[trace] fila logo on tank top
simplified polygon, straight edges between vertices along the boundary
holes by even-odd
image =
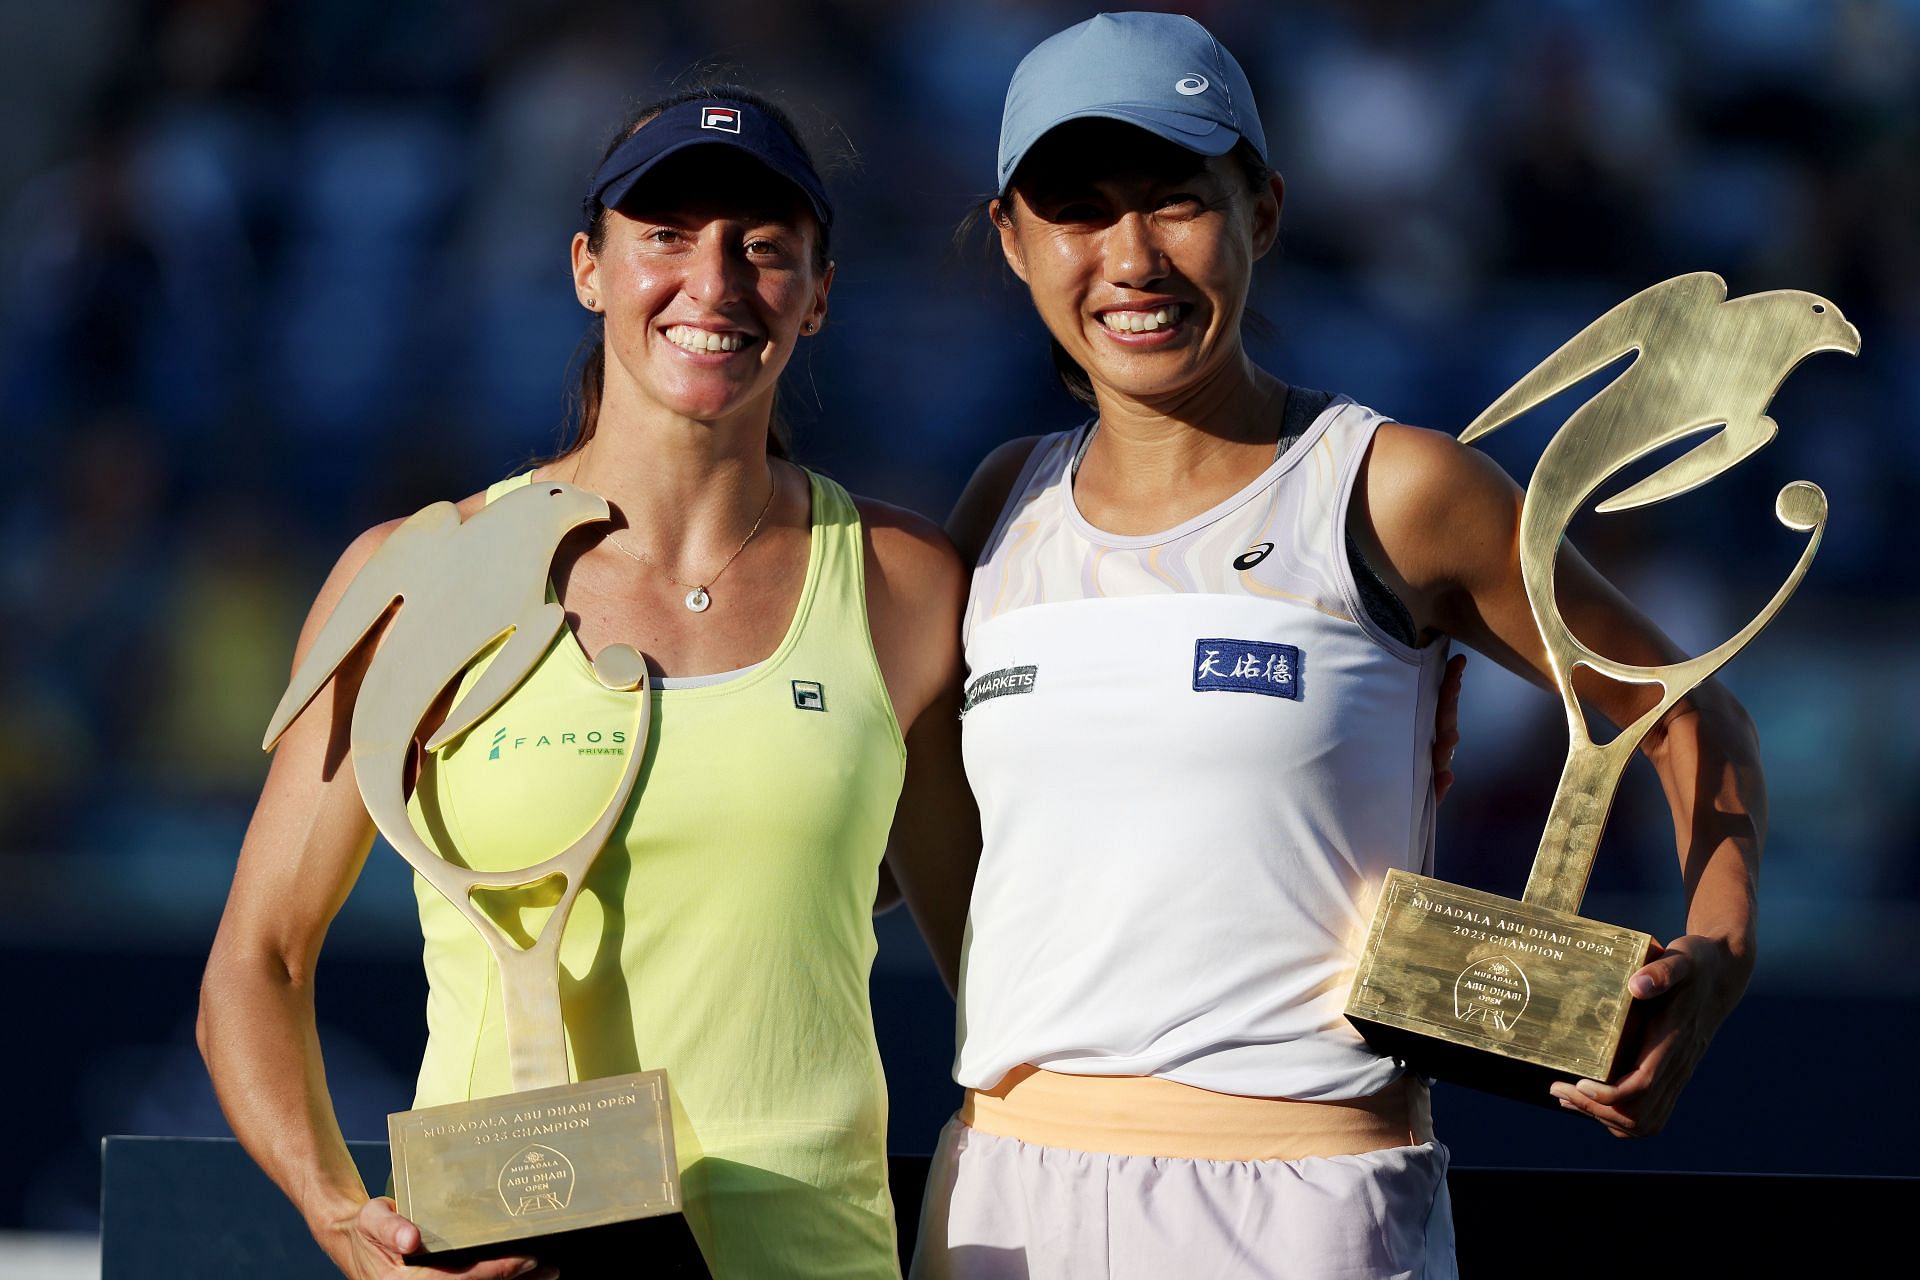
[[[1224,1093],[1337,1099],[1376,1092],[1398,1073],[1353,1033],[1340,1012],[1377,887],[1389,868],[1431,869],[1431,726],[1446,646],[1409,647],[1369,618],[1346,548],[1345,519],[1356,472],[1382,416],[1343,397],[1320,397],[1321,409],[1263,473],[1225,501],[1164,533],[1125,538],[1092,527],[1074,505],[1071,478],[1090,428],[1044,437],[1035,447],[973,577],[965,624],[968,683],[962,720],[966,769],[981,808],[983,845],[960,997],[959,1083],[986,1089],[1021,1062],[1085,1074],[1157,1074]]]

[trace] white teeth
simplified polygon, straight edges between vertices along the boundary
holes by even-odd
[[[1114,311],[1103,313],[1100,318],[1105,326],[1113,331],[1134,333],[1154,331],[1173,322],[1183,309],[1176,305],[1151,311]]]
[[[734,333],[720,334],[686,325],[672,325],[664,332],[667,339],[683,349],[698,353],[739,351],[745,344],[745,335]]]

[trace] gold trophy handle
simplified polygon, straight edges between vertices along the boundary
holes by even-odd
[[[269,750],[342,666],[380,629],[351,700],[350,764],[367,813],[400,855],[478,931],[500,972],[511,1085],[504,1096],[449,1102],[388,1116],[399,1210],[420,1228],[420,1253],[431,1256],[680,1211],[682,1200],[665,1072],[655,1069],[572,1083],[561,998],[560,951],[570,912],[592,866],[633,796],[647,754],[652,705],[645,661],[630,645],[608,645],[591,664],[606,689],[637,691],[632,742],[612,795],[589,827],[559,853],[527,867],[486,872],[470,869],[458,848],[433,849],[412,823],[404,781],[423,724],[448,689],[482,657],[492,656],[424,745],[431,754],[462,738],[507,699],[565,637],[565,613],[551,586],[552,560],[568,531],[610,518],[606,499],[566,483],[532,481],[500,490],[464,520],[453,503],[436,503],[397,526],[359,569],[308,648],[269,725],[263,746]],[[522,1109],[566,1117],[534,1134],[510,1135]],[[518,911],[550,909],[535,934]],[[492,1130],[500,1145],[474,1141],[476,1126]]]
[[[596,677],[607,689],[639,691],[633,746],[612,800],[593,825],[562,852],[526,868],[484,874],[459,866],[430,850],[411,823],[402,777],[420,726],[440,692],[482,653],[497,646],[493,659],[426,745],[435,752],[493,710],[532,671],[566,623],[563,608],[550,597],[548,571],[559,541],[573,528],[609,518],[605,498],[560,482],[537,482],[508,491],[462,520],[453,503],[435,503],[406,520],[364,564],[330,615],[280,702],[262,744],[268,750],[398,600],[401,604],[369,662],[352,709],[350,739],[356,780],[369,815],[396,850],[481,933],[501,970],[514,1088],[524,1090],[569,1083],[559,988],[557,946],[585,875],[630,797],[645,751],[651,708],[645,660],[629,645],[608,645],[592,663]],[[557,879],[552,911],[536,940],[522,949],[473,901],[476,892],[532,888]]]
[[[1769,624],[1802,581],[1821,542],[1828,513],[1825,497],[1811,483],[1793,482],[1779,492],[1775,513],[1787,527],[1811,534],[1787,578],[1760,613],[1723,644],[1700,656],[1654,667],[1616,661],[1588,648],[1572,635],[1554,597],[1554,569],[1568,524],[1610,477],[1694,436],[1691,446],[1596,507],[1601,515],[1661,502],[1706,483],[1774,439],[1778,427],[1764,412],[1780,382],[1812,351],[1858,352],[1859,334],[1825,298],[1792,290],[1729,299],[1719,277],[1697,272],[1646,289],[1599,317],[1495,401],[1460,437],[1467,444],[1633,353],[1634,361],[1570,415],[1540,455],[1520,513],[1517,544],[1520,571],[1552,686],[1562,695],[1570,748],[1522,902],[1399,869],[1387,873],[1345,1013],[1375,1050],[1401,1059],[1418,1071],[1543,1105],[1551,1104],[1550,1082],[1616,1079],[1632,1000],[1630,980],[1657,948],[1651,935],[1584,918],[1577,912],[1623,768],[1655,724]],[[1619,682],[1659,686],[1632,723],[1603,744],[1593,741],[1572,683],[1581,666]]]
[[[1656,284],[1609,310],[1513,386],[1461,433],[1462,443],[1472,442],[1630,353],[1634,361],[1572,414],[1549,442],[1528,486],[1520,520],[1519,555],[1526,594],[1569,720],[1570,751],[1523,899],[1529,904],[1577,913],[1621,771],[1648,731],[1679,699],[1713,674],[1767,625],[1801,582],[1821,539],[1828,510],[1825,496],[1810,482],[1791,482],[1778,495],[1775,514],[1788,527],[1813,534],[1788,579],[1758,616],[1725,644],[1695,658],[1657,668],[1617,662],[1586,648],[1571,634],[1556,604],[1553,569],[1566,529],[1579,509],[1611,475],[1666,447],[1719,425],[1718,431],[1596,508],[1606,514],[1666,501],[1712,480],[1774,439],[1778,427],[1764,412],[1778,386],[1798,363],[1819,350],[1858,353],[1860,334],[1827,299],[1803,291],[1781,290],[1728,300],[1723,279],[1701,271]],[[1652,708],[1603,747],[1592,742],[1571,680],[1581,665],[1622,682],[1661,685],[1662,696]]]
[[[453,864],[431,850],[418,833],[396,788],[365,796],[374,823],[409,864],[468,919],[488,945],[500,973],[513,1090],[518,1092],[571,1082],[559,991],[559,944],[579,889],[630,798],[646,752],[651,716],[650,682],[642,658],[628,645],[612,645],[594,660],[595,674],[608,688],[636,690],[635,723],[627,759],[613,794],[590,828],[562,851],[530,867],[485,873]],[[520,948],[474,900],[474,892],[530,888],[558,878],[558,898],[531,946]]]
[[[1656,667],[1620,663],[1590,650],[1573,636],[1556,609],[1535,612],[1557,673],[1564,672],[1560,684],[1572,744],[1522,899],[1527,904],[1576,913],[1589,879],[1600,835],[1623,770],[1648,731],[1678,700],[1714,674],[1768,625],[1801,583],[1822,540],[1828,511],[1824,493],[1810,482],[1796,481],[1781,489],[1776,501],[1776,515],[1785,526],[1812,534],[1790,574],[1761,612],[1734,636],[1713,650],[1682,662]],[[1655,705],[1606,744],[1593,743],[1571,682],[1571,671],[1582,665],[1619,681],[1661,685],[1663,695]]]

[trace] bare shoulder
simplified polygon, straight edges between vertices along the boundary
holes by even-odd
[[[1010,440],[994,448],[979,465],[958,500],[946,526],[964,563],[969,568],[977,563],[1018,478],[1042,437],[1035,435]]]
[[[399,517],[371,526],[355,537],[340,554],[319,591],[302,629],[295,655],[296,665],[363,568],[406,521],[406,517]]]
[[[463,521],[471,516],[488,503],[488,493],[485,489],[456,501],[455,505],[459,515]]]
[[[1478,497],[1489,491],[1505,494],[1515,488],[1512,480],[1491,457],[1444,432],[1388,421],[1377,429],[1366,465],[1367,495],[1370,504],[1385,500],[1409,508],[1409,515],[1448,510],[1459,499]]]
[[[871,498],[855,497],[873,563],[894,594],[931,601],[951,594],[966,572],[951,540],[935,522],[915,512]]]
[[[341,589],[390,538],[395,532],[416,514],[396,517],[370,527],[351,541],[340,557],[328,579],[327,588],[335,587],[337,579]],[[488,491],[483,489],[457,500],[453,504],[460,519],[464,521],[488,503]]]
[[[1416,591],[1460,580],[1464,571],[1483,563],[1503,563],[1508,559],[1518,519],[1521,490],[1496,461],[1444,432],[1386,422],[1377,430],[1361,473],[1351,522],[1371,535],[1398,578]]]
[[[354,538],[340,554],[319,591],[302,629],[295,655],[296,665],[363,569],[373,557],[413,515],[395,517],[369,527]],[[483,490],[456,501],[454,505],[461,520],[466,519],[487,503],[487,492]]]
[[[925,711],[956,678],[960,666],[959,627],[969,576],[947,536],[930,519],[887,503],[855,497],[864,529],[867,618],[874,649],[902,732],[909,732]]]

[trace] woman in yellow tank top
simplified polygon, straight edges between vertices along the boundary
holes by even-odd
[[[641,111],[609,145],[571,251],[576,295],[605,329],[584,371],[578,439],[560,456],[458,504],[463,517],[527,479],[567,481],[607,498],[614,519],[569,534],[554,559],[551,586],[569,621],[526,680],[490,716],[422,765],[411,803],[417,829],[479,867],[520,865],[516,848],[576,832],[598,811],[623,765],[635,694],[606,689],[590,674],[589,657],[620,641],[648,655],[657,686],[639,782],[566,927],[561,950],[564,1016],[576,1079],[665,1067],[675,1084],[675,1133],[692,1229],[717,1277],[898,1277],[885,1159],[886,1102],[866,992],[875,942],[870,921],[897,801],[896,847],[972,818],[941,722],[954,719],[963,567],[937,527],[788,463],[772,428],[776,380],[828,313],[830,205],[790,121],[757,96],[726,88],[683,95]],[[346,757],[346,722],[377,631],[283,736],[243,847],[203,989],[199,1036],[223,1107],[238,1137],[299,1208],[328,1256],[356,1280],[400,1275],[419,1232],[360,1183],[327,1097],[310,994],[326,925],[356,878],[374,834]],[[486,949],[466,921],[424,884],[419,899],[429,985],[429,1037],[415,1107],[507,1092],[499,994]],[[360,569],[400,521],[371,528],[348,548],[312,606],[295,665]],[[924,924],[954,952],[967,895],[955,885]],[[480,1278],[530,1273],[538,1261],[512,1257],[450,1273]]]

